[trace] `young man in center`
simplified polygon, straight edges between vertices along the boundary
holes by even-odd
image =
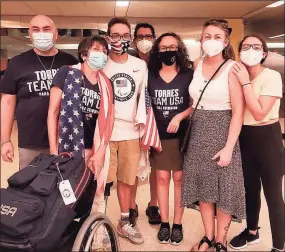
[[[136,181],[137,170],[139,165],[141,152],[139,128],[135,124],[136,113],[141,86],[147,78],[147,67],[145,61],[132,56],[127,53],[129,47],[131,42],[131,27],[127,19],[114,17],[108,22],[107,39],[111,46],[109,59],[104,71],[108,78],[113,82],[115,103],[115,121],[110,143],[110,165],[108,177],[108,182],[117,180],[117,193],[121,211],[121,215],[117,230],[119,235],[129,239],[132,243],[140,244],[144,241],[140,232],[130,222],[131,190]]]
[[[134,33],[134,44],[137,50],[137,57],[143,60],[147,63],[149,59],[150,53],[154,43],[155,39],[155,32],[154,28],[151,24],[147,23],[138,23],[135,28]],[[148,217],[148,222],[153,225],[161,223],[161,218],[158,206],[157,189],[156,175],[156,171],[152,168],[149,179],[150,189],[150,201],[146,210],[146,214]],[[138,212],[138,208],[136,204],[136,195],[138,182],[138,178],[131,192],[131,203],[130,216],[131,222],[135,223],[137,218],[139,214]]]

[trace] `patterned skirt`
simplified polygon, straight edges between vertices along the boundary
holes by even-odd
[[[245,204],[245,193],[241,159],[239,145],[238,142],[234,149],[230,165],[226,167],[219,167],[216,161],[212,160],[214,155],[224,148],[227,140],[232,113],[229,110],[223,111],[197,110],[194,117],[188,147],[184,157],[183,172],[182,195],[182,205],[186,207],[197,209],[197,202],[213,203],[224,212],[233,216],[233,218],[239,222],[246,217]]]

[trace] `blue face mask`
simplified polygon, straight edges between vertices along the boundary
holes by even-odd
[[[102,52],[95,51],[91,51],[88,58],[87,59],[87,63],[91,69],[96,70],[98,70],[104,68],[107,62],[107,55]]]

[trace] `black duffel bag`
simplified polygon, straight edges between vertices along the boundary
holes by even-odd
[[[66,240],[66,230],[73,222],[75,218],[80,218],[83,214],[87,214],[91,208],[96,189],[92,174],[89,169],[85,167],[85,163],[82,155],[73,156],[67,153],[57,156],[41,154],[34,159],[28,166],[11,176],[8,180],[9,185],[7,189],[1,189],[1,213],[0,247],[7,249],[27,251],[56,251],[62,240]],[[76,198],[76,202],[65,206],[58,185],[63,180],[69,180]],[[87,195],[86,188],[92,189]]]

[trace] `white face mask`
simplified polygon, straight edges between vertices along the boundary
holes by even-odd
[[[146,54],[151,51],[151,50],[153,46],[153,42],[145,39],[138,41],[137,46],[138,50],[144,54]]]
[[[245,51],[241,51],[240,56],[241,61],[245,64],[249,66],[253,66],[259,64],[263,58],[263,51],[259,51],[255,50],[252,48],[248,49],[250,50]]]
[[[207,40],[203,42],[202,47],[203,51],[210,57],[216,56],[217,55],[221,53],[224,48],[224,45],[222,41],[211,39],[212,40]]]
[[[54,34],[49,32],[34,32],[36,33],[32,33],[33,43],[34,47],[41,51],[47,51],[51,49],[54,45],[53,38]]]

